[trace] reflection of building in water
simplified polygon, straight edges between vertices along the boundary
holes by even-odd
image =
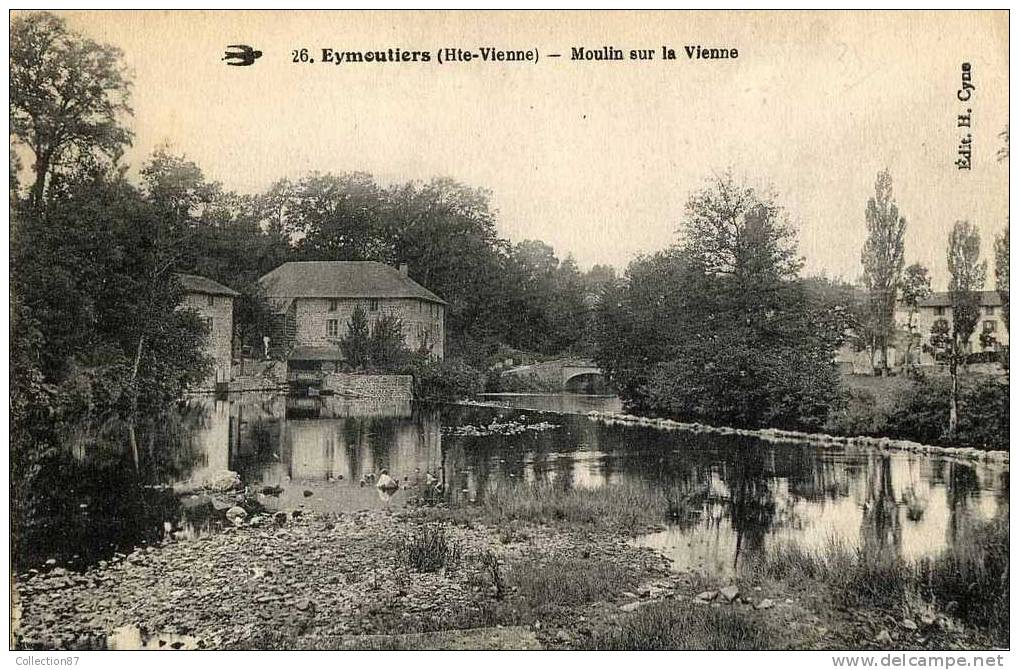
[[[195,417],[191,432],[191,438],[199,456],[190,473],[184,473],[182,478],[200,481],[212,473],[229,469],[229,439],[231,406],[228,401],[216,400],[206,395],[189,400],[187,410]]]
[[[366,473],[387,469],[393,477],[402,481],[413,477],[416,472],[438,472],[441,468],[441,435],[437,418],[427,411],[413,412],[409,402],[397,401],[387,404],[376,401],[369,404],[349,402],[332,404],[327,413],[334,418],[311,420],[292,420],[286,422],[282,440],[284,461],[289,464],[289,476],[296,479],[317,479],[342,478],[355,483]]]
[[[197,480],[212,472],[229,469],[238,471],[247,485],[276,485],[288,478],[323,480],[341,477],[356,485],[362,474],[387,469],[397,479],[413,478],[419,473],[422,480],[428,470],[437,475],[441,472],[441,431],[434,409],[414,411],[409,401],[355,400],[336,398],[318,399],[317,419],[285,420],[286,397],[243,394],[224,402],[203,398],[195,400],[199,418],[192,430],[192,438],[201,453],[200,464],[190,476]]]

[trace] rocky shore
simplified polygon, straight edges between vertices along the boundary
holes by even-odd
[[[429,513],[376,511],[337,515],[256,514],[198,539],[163,543],[114,557],[80,573],[55,566],[15,576],[13,642],[18,649],[397,649],[446,648],[573,649],[612,648],[612,636],[629,626],[638,630],[658,620],[716,620],[734,617],[738,626],[764,631],[753,645],[771,648],[967,648],[970,636],[944,619],[911,619],[884,612],[842,610],[825,605],[806,585],[720,581],[696,572],[672,572],[666,559],[651,549],[637,547],[616,533],[537,525],[516,528],[510,537],[504,528],[436,521],[442,510]],[[441,538],[444,567],[431,570],[407,558],[413,538],[434,532]],[[687,638],[679,636],[676,645],[740,644],[739,640]]]
[[[340,647],[345,638],[475,627],[472,622],[485,622],[497,600],[489,565],[471,558],[494,554],[498,571],[506,572],[508,563],[537,551],[548,557],[578,554],[619,563],[642,574],[666,574],[665,561],[648,550],[631,547],[622,538],[588,534],[582,544],[560,534],[535,529],[525,542],[505,542],[495,528],[442,526],[450,546],[455,546],[462,564],[447,570],[420,572],[409,566],[401,554],[409,537],[421,527],[436,525],[413,513],[362,512],[335,516],[296,514],[256,515],[239,524],[191,541],[172,540],[121,555],[78,574],[58,567],[15,576],[15,646],[24,649],[109,648],[134,639],[134,646],[163,643],[188,648],[259,647],[274,636],[325,638]],[[539,618],[527,623],[541,630]]]

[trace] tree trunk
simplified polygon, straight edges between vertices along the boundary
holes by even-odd
[[[41,207],[44,195],[46,178],[49,168],[47,159],[43,157],[39,157],[39,153],[36,151],[36,160],[34,166],[35,179],[30,192],[30,200],[32,204],[37,207]]]
[[[144,341],[144,336],[140,336],[134,361],[131,379],[132,383],[132,389],[131,410],[128,425],[128,436],[135,468],[137,472],[140,468],[139,461],[139,455],[135,429],[137,415],[138,397],[137,380]]]
[[[953,351],[950,361],[951,388],[950,395],[948,437],[954,439],[957,431],[958,417],[958,357],[957,352]]]
[[[904,354],[905,356],[903,365],[907,373],[912,369],[911,352],[913,344],[913,340],[914,336],[913,331],[913,325],[914,313],[912,309],[911,309],[908,316],[906,345]]]

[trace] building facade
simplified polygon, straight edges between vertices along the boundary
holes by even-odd
[[[280,317],[269,346],[275,353],[284,353],[290,362],[307,361],[336,364],[344,360],[339,344],[347,334],[350,321],[358,306],[363,307],[370,325],[383,315],[400,319],[405,344],[411,351],[425,350],[437,358],[443,358],[445,334],[444,328],[445,302],[409,277],[407,267],[394,268],[378,262],[362,261],[309,261],[286,263],[261,278],[259,283]]]
[[[229,382],[231,377],[233,325],[233,301],[239,294],[235,291],[208,278],[196,275],[178,274],[177,278],[184,292],[184,299],[180,308],[195,311],[208,327],[207,354],[214,359],[213,370],[208,378],[203,382],[199,390],[214,390],[217,382]]]
[[[1009,345],[1009,331],[1004,318],[1003,303],[1000,294],[995,290],[978,291],[980,315],[973,333],[968,343],[970,353],[999,350]],[[919,340],[919,347],[915,347],[921,364],[929,364],[934,361],[929,352],[923,352],[923,345],[930,345],[932,333],[938,328],[951,330],[953,323],[951,299],[948,292],[934,292],[926,299],[919,301],[917,309],[913,316],[913,331]],[[901,304],[897,307],[896,318],[897,323],[905,334],[909,321],[909,309]]]

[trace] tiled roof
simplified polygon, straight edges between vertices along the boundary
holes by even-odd
[[[383,263],[371,261],[306,261],[285,263],[262,277],[259,281],[268,297],[277,299],[298,298],[413,298],[441,304],[446,304],[443,300],[394,268]]]
[[[185,292],[227,296],[232,297],[236,297],[241,294],[211,279],[197,275],[179,273],[175,275]]]
[[[918,301],[918,306],[923,307],[950,307],[952,303],[949,292],[934,292],[928,298]],[[978,291],[980,299],[979,305],[984,306],[998,306],[1002,305],[1001,295],[996,291],[990,290]]]

